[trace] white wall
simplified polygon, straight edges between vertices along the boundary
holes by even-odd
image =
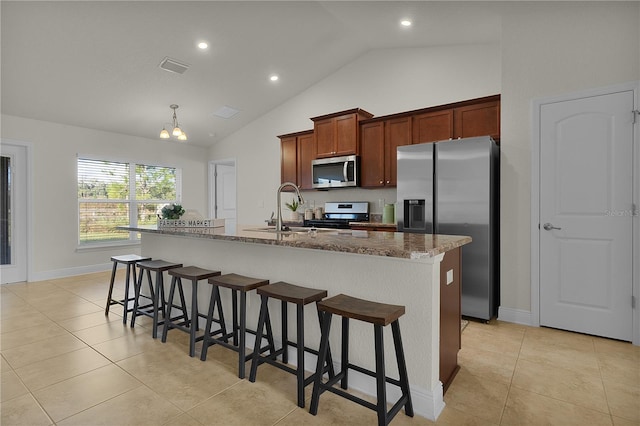
[[[30,177],[32,184],[32,197],[29,201],[32,217],[30,245],[31,258],[28,267],[30,281],[84,273],[104,269],[110,265],[110,257],[117,254],[130,253],[139,253],[139,246],[97,249],[77,251],[78,232],[77,215],[77,189],[76,160],[78,154],[94,156],[105,159],[139,161],[143,163],[178,167],[182,169],[183,183],[182,201],[184,206],[206,213],[207,188],[206,149],[187,145],[153,139],[146,139],[6,115],[2,115],[2,138],[30,143],[32,156]]]
[[[275,135],[313,128],[309,117],[359,106],[377,116],[497,93],[502,94],[501,139],[501,248],[501,312],[506,312],[508,318],[527,318],[530,312],[530,293],[531,101],[536,98],[640,79],[640,4],[636,2],[524,2],[503,5],[502,45],[453,46],[419,49],[395,49],[371,51],[216,145],[211,151],[211,159],[234,157],[238,159],[238,189],[239,223],[259,223],[275,209],[275,190],[279,183],[279,141]],[[338,190],[324,193],[312,192],[304,197],[320,202],[330,199],[365,199],[375,202],[378,198],[393,199],[396,191]]]
[[[602,2],[568,3],[555,4],[526,4],[513,5],[503,19],[502,34],[502,53],[501,206],[501,306],[526,313],[530,311],[530,283],[531,133],[531,105],[532,99],[591,88],[600,87],[640,79],[639,2],[618,3]]]
[[[279,135],[313,128],[312,117],[357,107],[378,116],[500,93],[500,48],[495,43],[428,48],[374,50],[363,55],[328,77],[217,144],[211,150],[210,159],[236,158],[238,178],[238,224],[262,223],[276,208],[276,190],[280,183],[280,146]],[[351,190],[341,189],[328,191],[306,191],[305,198],[316,201],[316,206],[330,200],[373,201],[372,212],[377,212],[377,200],[383,198],[388,202],[395,202],[396,190]]]

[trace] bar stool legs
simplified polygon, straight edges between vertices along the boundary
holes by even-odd
[[[197,337],[196,335],[199,328],[198,323],[200,317],[206,318],[205,315],[201,315],[198,310],[197,295],[198,281],[222,274],[220,271],[214,271],[192,266],[177,268],[169,270],[169,274],[172,278],[167,306],[167,320],[165,318],[162,336],[162,342],[166,342],[168,331],[172,327],[188,333],[190,337],[189,354],[191,357],[195,356],[195,346],[196,342],[202,340],[203,336]],[[182,284],[182,278],[190,280],[192,284],[191,295],[191,317],[189,321],[186,312],[183,312],[185,320],[183,324],[178,324],[170,320],[174,294],[177,286],[181,295],[183,291]]]
[[[408,378],[398,319],[404,312],[404,306],[382,304],[358,299],[343,294],[318,302],[318,309],[324,313],[321,335],[321,340],[311,403],[309,412],[313,415],[317,414],[320,395],[325,391],[329,391],[373,410],[377,413],[378,425],[388,425],[394,417],[403,407],[407,416],[413,417],[414,413],[411,398]],[[356,319],[373,324],[374,328],[375,371],[368,370],[362,367],[349,363],[348,357],[349,335],[349,318]],[[328,351],[330,327],[333,314],[342,316],[342,370],[325,383],[318,372],[322,370]],[[377,405],[365,400],[344,391],[348,386],[348,373],[349,369],[374,377],[376,381]],[[398,380],[386,376],[385,369],[383,327],[391,323],[399,376]],[[391,409],[387,411],[387,401],[386,386],[387,382],[400,387],[402,394]],[[341,389],[334,387],[339,381]]]
[[[245,362],[251,358],[252,354],[246,355],[246,333],[257,334],[252,330],[247,330],[246,323],[246,297],[248,292],[268,284],[269,280],[253,278],[236,274],[228,274],[209,278],[208,282],[213,286],[203,341],[201,360],[206,360],[208,348],[215,343],[238,352],[238,378],[245,378]],[[219,322],[223,317],[219,291],[221,287],[230,289],[232,296],[232,332],[227,334],[223,327],[214,331],[210,330],[213,322]],[[273,339],[270,326],[270,321],[267,320],[267,339],[270,344],[266,348],[273,347]],[[214,316],[216,305],[218,310],[218,321]],[[240,297],[238,313],[238,293]],[[231,336],[232,344],[227,341]],[[214,337],[218,334],[222,334],[218,337]]]
[[[130,282],[130,278],[132,275],[134,286],[137,281],[135,266],[137,262],[151,260],[151,257],[140,256],[133,254],[121,255],[110,257],[113,264],[105,310],[105,316],[108,316],[111,305],[118,304],[123,305],[123,324],[126,324],[127,320],[127,314],[134,308],[129,308],[129,302],[135,299],[129,296]],[[123,299],[113,299],[113,290],[118,263],[126,264],[125,289]]]
[[[304,306],[312,302],[316,303],[327,295],[327,291],[297,286],[283,282],[279,282],[256,289],[261,298],[261,304],[259,320],[256,332],[256,342],[254,349],[249,380],[255,383],[258,366],[263,363],[267,363],[297,376],[297,402],[299,407],[305,407],[304,390],[307,385],[313,382],[316,375],[322,375],[328,372],[330,377],[334,376],[333,366],[331,360],[330,354],[325,354],[326,365],[324,362],[321,367],[317,368],[316,373],[305,379],[304,356],[305,351],[318,355],[318,351],[305,347],[304,342]],[[282,328],[282,347],[277,351],[271,342],[271,351],[267,356],[261,356],[260,345],[265,325],[269,326],[268,317],[269,313],[268,304],[268,298],[281,300]],[[297,325],[296,342],[288,341],[287,318],[287,303],[294,303],[296,307]],[[294,346],[297,351],[297,368],[292,368],[287,365],[288,359],[288,346]],[[277,360],[278,355],[282,355],[282,363]]]
[[[162,260],[151,260],[149,261],[141,261],[137,263],[139,270],[138,280],[136,284],[136,290],[131,322],[131,327],[134,327],[135,323],[136,317],[142,315],[150,316],[153,322],[152,337],[157,339],[157,329],[159,325],[163,325],[166,318],[166,312],[165,305],[166,301],[164,287],[164,272],[176,268],[182,267],[182,263],[175,263]],[[145,270],[146,272],[150,295],[146,296],[141,293]],[[146,305],[140,306],[140,297],[150,299],[151,303]],[[151,272],[155,270],[155,290],[152,284]],[[159,322],[159,313],[162,313],[163,322]],[[184,305],[184,297],[182,294],[182,302]]]

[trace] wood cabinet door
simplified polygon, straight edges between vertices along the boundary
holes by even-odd
[[[294,137],[281,138],[281,183],[288,182],[292,182],[296,183],[297,179],[297,138]]]
[[[453,137],[453,111],[450,109],[446,110],[431,112],[417,115],[413,117],[413,122],[412,143],[415,144],[447,140]]]
[[[412,118],[411,116],[388,120],[385,123],[385,186],[397,186],[397,147],[412,144]]]
[[[312,172],[311,163],[314,158],[315,160],[315,150],[314,135],[312,131],[308,134],[299,136],[297,142],[298,156],[297,160],[298,168],[298,177],[297,184],[302,189],[312,189]]]
[[[384,121],[376,121],[378,122],[368,123],[361,125],[361,171],[360,178],[362,187],[382,187],[385,183],[385,146]]]
[[[461,270],[461,251],[459,247],[446,253],[440,265],[440,360],[439,377],[443,385],[443,390],[445,393],[459,369],[457,357],[461,344],[461,282],[460,278]]]
[[[455,108],[454,111],[454,138],[461,138],[490,135],[494,140],[499,141],[500,135],[500,101],[492,101],[483,103]]]
[[[314,133],[316,148],[316,154],[318,158],[325,157],[330,157],[334,155],[335,147],[335,138],[334,123],[333,119],[325,119],[327,120],[317,121],[314,124]]]
[[[335,118],[335,144],[334,155],[349,155],[358,154],[358,122],[356,114],[349,114]]]

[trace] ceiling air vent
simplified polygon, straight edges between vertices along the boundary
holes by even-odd
[[[232,107],[225,105],[223,106],[213,113],[214,116],[225,119],[229,119],[236,115],[236,114],[240,112],[240,111]]]
[[[165,57],[159,65],[160,68],[167,71],[179,74],[183,74],[189,67],[189,65],[181,63],[174,59],[168,58],[170,57]]]

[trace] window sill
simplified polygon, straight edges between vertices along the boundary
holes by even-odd
[[[102,251],[103,250],[116,247],[139,247],[141,243],[138,241],[120,241],[122,242],[101,243],[80,245],[76,247],[76,252]]]

